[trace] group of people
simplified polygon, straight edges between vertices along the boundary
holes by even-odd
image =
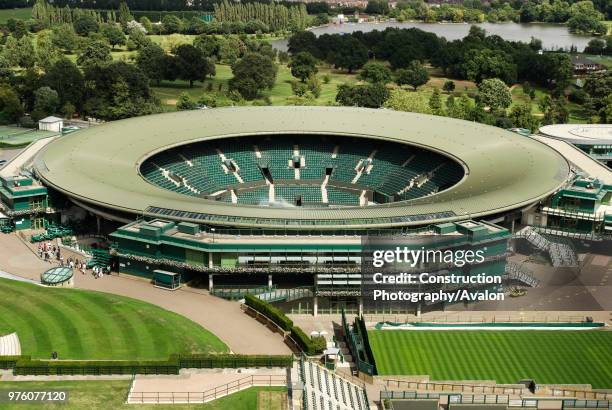
[[[50,263],[53,259],[60,260],[61,256],[60,248],[54,245],[52,246],[51,242],[42,242],[44,243],[39,243],[38,248],[38,256],[46,261]]]
[[[51,264],[54,258],[63,268],[65,266],[74,269],[80,270],[82,274],[85,274],[87,267],[87,261],[71,257],[65,260],[62,254],[59,246],[54,245],[50,242],[43,242],[38,244],[38,256]],[[104,273],[110,273],[110,269],[95,265],[92,269],[93,274],[95,279],[103,277]]]

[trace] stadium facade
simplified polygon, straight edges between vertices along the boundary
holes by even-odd
[[[448,235],[457,246],[478,246],[483,242],[495,243],[489,256],[495,260],[495,275],[504,275],[505,256],[512,225],[567,187],[571,172],[568,162],[557,152],[534,139],[496,128],[449,118],[381,110],[328,107],[241,107],[171,113],[118,121],[67,135],[45,146],[33,163],[35,176],[49,192],[56,208],[67,209],[66,201],[98,217],[99,225],[114,226],[110,238],[118,269],[124,272],[151,278],[163,284],[192,279],[207,281],[210,288],[226,283],[249,286],[288,282],[308,289],[294,294],[328,298],[324,303],[356,303],[365,237],[385,236]],[[290,303],[292,295],[276,293],[269,298]]]

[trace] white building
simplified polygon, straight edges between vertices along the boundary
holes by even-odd
[[[39,120],[38,126],[39,130],[49,131],[56,132],[61,132],[63,128],[63,119],[54,116],[50,116]]]

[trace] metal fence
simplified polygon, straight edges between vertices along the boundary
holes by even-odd
[[[287,375],[251,375],[202,392],[137,392],[133,391],[128,394],[127,403],[132,404],[175,404],[204,403],[255,386],[266,387],[287,385]]]

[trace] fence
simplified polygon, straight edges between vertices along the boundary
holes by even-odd
[[[264,386],[268,387],[275,386],[287,386],[287,375],[251,375],[211,389],[201,392],[130,392],[128,395],[127,403],[131,404],[142,403],[154,404],[168,403],[182,403],[186,404],[191,403],[202,403],[214,400],[245,389],[254,386]]]
[[[387,388],[406,388],[412,390],[429,390],[441,392],[473,393],[480,394],[493,394],[516,395],[520,395],[526,392],[526,388],[518,387],[508,387],[489,385],[463,384],[457,383],[419,382],[407,381],[403,380],[383,379],[382,381]]]
[[[344,310],[342,310],[342,326],[349,350],[354,361],[359,371],[371,376],[375,374],[375,370],[374,366],[366,361],[361,359],[360,351],[363,355],[367,355],[365,349],[359,347],[362,345],[355,334],[352,330],[349,323],[347,321],[346,316]]]
[[[450,314],[435,316],[426,314],[419,317],[411,315],[388,314],[378,315],[373,314],[363,315],[366,322],[371,323],[385,322],[402,323],[414,322],[441,323],[578,323],[585,322],[585,316],[569,315],[559,315],[539,314],[535,314],[514,316],[510,315],[474,316],[470,315]]]

